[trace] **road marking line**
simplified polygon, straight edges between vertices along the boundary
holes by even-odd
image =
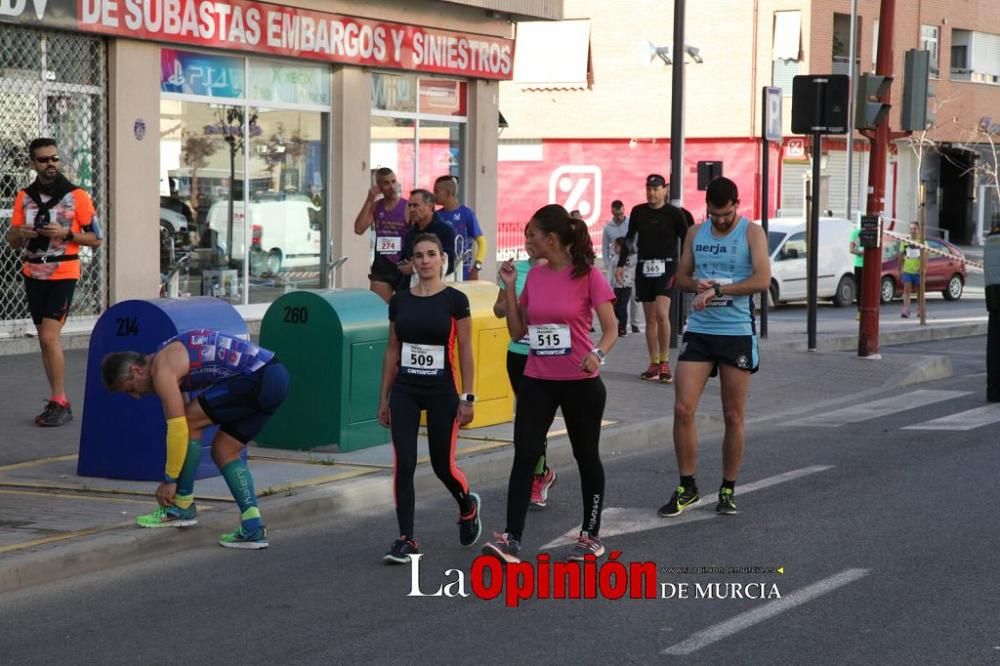
[[[67,455],[56,456],[37,459],[6,465],[0,466],[0,472],[4,472],[12,470],[38,466],[54,462],[61,462],[76,459],[78,454],[65,454]]]
[[[1000,404],[991,404],[963,412],[957,413],[920,423],[903,427],[907,430],[931,430],[968,431],[1000,421]]]
[[[600,536],[603,540],[609,537],[685,524],[715,518],[714,504],[711,498],[703,498],[698,505],[673,518],[665,518],[658,516],[653,508],[638,508],[608,507],[603,510]],[[739,496],[833,468],[831,465],[813,465],[772,476],[737,487]],[[542,551],[561,546],[576,543],[579,530],[573,529],[540,547]]]
[[[136,499],[124,497],[112,497],[85,495],[78,493],[69,493],[15,490],[0,488],[0,495],[15,495],[32,496],[46,498],[79,500],[105,502],[134,503],[148,505],[153,498],[141,499]]]
[[[786,422],[781,425],[790,426],[839,427],[839,426],[878,418],[957,398],[972,394],[968,391],[924,390],[916,390],[875,401],[854,405],[830,412],[817,414]]]
[[[780,599],[769,602],[763,606],[743,613],[694,634],[690,637],[664,650],[661,654],[678,655],[687,655],[726,638],[782,613],[792,609],[862,578],[870,573],[870,569],[848,569],[835,575],[796,591]]]

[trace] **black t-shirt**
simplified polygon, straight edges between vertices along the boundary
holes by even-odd
[[[654,210],[647,204],[636,205],[632,210],[629,219],[629,227],[626,239],[626,251],[620,254],[618,266],[624,266],[629,253],[638,251],[638,260],[677,258],[677,241],[684,242],[688,226],[681,209],[668,203]]]
[[[411,259],[413,252],[413,241],[419,234],[429,233],[437,236],[441,242],[445,253],[448,257],[448,268],[445,274],[450,274],[454,271],[455,259],[454,253],[456,233],[452,225],[442,219],[435,213],[431,221],[425,229],[421,230],[415,225],[411,225],[409,230],[404,237],[401,259]],[[407,285],[409,276],[407,276]]]
[[[393,295],[389,303],[389,320],[395,324],[396,335],[401,344],[400,363],[395,381],[397,385],[438,388],[449,385],[457,386],[453,368],[457,344],[457,321],[471,316],[468,296],[450,286],[438,293],[427,297],[417,296],[408,290],[399,291]]]

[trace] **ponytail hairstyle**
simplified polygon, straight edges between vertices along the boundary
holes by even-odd
[[[561,245],[569,251],[573,266],[572,277],[576,278],[587,274],[590,270],[594,263],[595,257],[588,229],[585,221],[572,218],[563,206],[556,204],[551,204],[538,209],[531,218],[543,233],[547,234],[552,233],[556,234],[559,239]]]

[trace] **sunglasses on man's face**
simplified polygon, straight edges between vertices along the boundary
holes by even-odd
[[[43,156],[35,158],[35,162],[42,164],[54,163],[58,163],[61,159],[57,156]]]

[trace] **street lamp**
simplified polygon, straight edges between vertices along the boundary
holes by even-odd
[[[671,149],[670,190],[670,203],[681,208],[683,201],[683,144],[684,140],[683,87],[683,68],[676,68],[672,74],[671,127],[670,141]],[[696,64],[704,63],[699,48],[685,43],[682,50],[669,46],[656,46],[652,41],[647,41],[644,50],[650,64],[659,57],[665,65],[672,65],[675,59],[688,57]],[[683,10],[675,8],[675,38],[683,39]],[[683,5],[683,0],[676,0],[677,5]]]

